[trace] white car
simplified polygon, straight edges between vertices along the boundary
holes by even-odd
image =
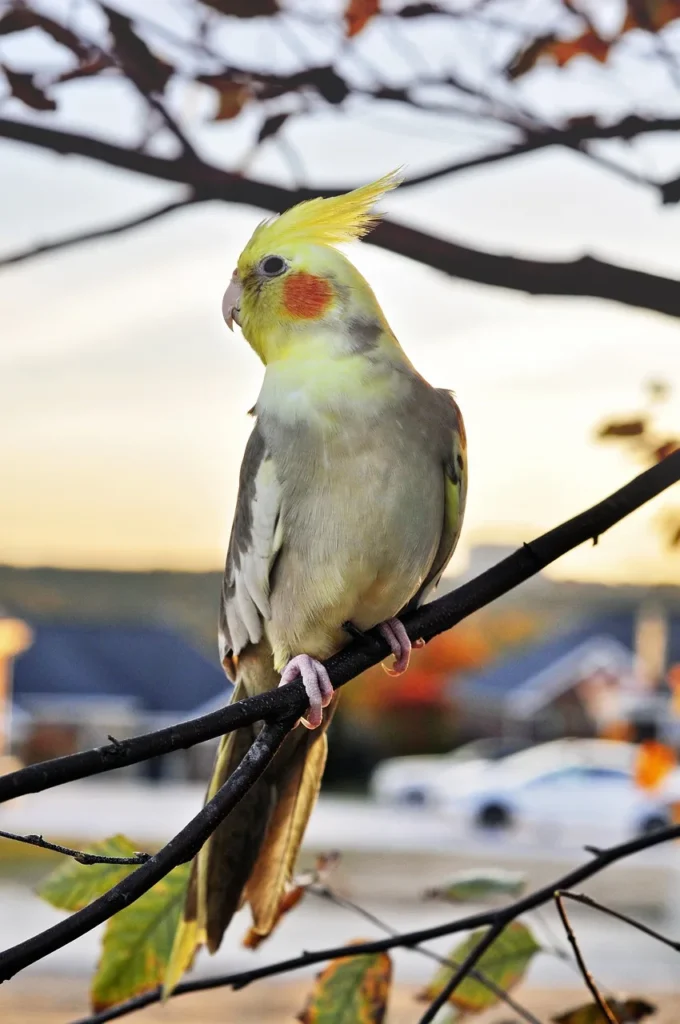
[[[375,769],[370,779],[369,788],[373,797],[380,803],[417,806],[427,806],[438,801],[437,792],[437,782],[444,774],[457,791],[492,761],[515,751],[524,744],[508,741],[489,739],[483,739],[465,744],[448,754],[403,756],[384,760]]]
[[[624,840],[671,824],[667,804],[680,796],[680,770],[671,772],[657,792],[650,794],[635,784],[633,772],[637,748],[632,744],[603,740],[560,740],[524,751],[490,765],[461,790],[453,777],[440,776],[435,785],[437,806],[470,829],[514,835],[527,841],[558,844],[610,843]]]

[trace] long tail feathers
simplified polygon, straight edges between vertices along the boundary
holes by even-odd
[[[308,732],[277,783],[276,803],[269,824],[266,837],[246,887],[246,898],[250,905],[253,917],[253,931],[264,938],[269,934],[277,920],[278,908],[286,886],[291,878],[308,821],[317,799],[327,755],[327,738],[325,734],[317,735]]]

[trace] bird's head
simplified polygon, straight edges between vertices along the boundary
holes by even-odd
[[[398,172],[393,172],[375,182],[339,196],[308,200],[259,225],[241,254],[223,299],[223,314],[228,327],[239,323],[246,339],[265,363],[302,354],[311,337],[326,339],[325,343],[342,347],[344,335],[351,331],[351,324],[379,324],[380,328],[389,331],[378,303],[365,279],[335,246],[359,238],[370,230],[378,218],[372,211],[380,196],[399,185],[401,178]]]

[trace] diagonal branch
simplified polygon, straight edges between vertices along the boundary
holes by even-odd
[[[421,1017],[419,1024],[431,1024],[439,1012],[447,1003],[459,985],[473,969],[483,955],[503,932],[507,922],[500,919],[493,923],[486,933],[461,963]]]
[[[535,575],[552,562],[584,542],[597,538],[628,515],[680,480],[680,454],[678,450],[644,472],[596,505],[530,542],[476,578],[403,618],[410,638],[429,640]],[[135,763],[218,737],[245,725],[289,715],[299,719],[308,706],[302,681],[296,680],[281,688],[247,698],[204,716],[151,733],[30,766],[0,777],[0,802]],[[331,681],[337,689],[390,654],[386,641],[377,636],[353,642],[326,662]]]
[[[0,268],[21,263],[29,259],[88,242],[117,235],[159,219],[175,211],[200,202],[200,198],[190,193],[189,197],[165,204],[161,207],[119,223],[85,232],[78,233],[61,239],[43,243],[28,249],[22,250],[8,256],[0,257]]]
[[[586,256],[572,261],[553,262],[524,259],[476,250],[389,220],[383,220],[365,241],[394,252],[460,279],[540,295],[585,296],[605,299],[680,317],[680,282]],[[280,212],[301,201],[320,195],[334,195],[344,189],[292,189],[253,180],[184,156],[168,159],[118,146],[95,138],[57,130],[40,125],[0,117],[0,136],[61,154],[79,155],[161,180],[189,185],[200,199],[213,199]],[[408,179],[401,187],[410,187],[501,159],[497,153],[482,158],[448,166]],[[607,137],[601,133],[615,129],[594,126],[589,136],[583,128],[580,138]],[[557,144],[560,133],[541,133],[542,146]],[[529,149],[515,147],[504,155],[518,155],[541,147],[532,144]],[[670,129],[671,119],[663,122],[649,122]]]
[[[555,891],[554,896],[554,901],[562,922],[565,932],[574,952],[575,958],[587,987],[591,994],[596,1005],[599,1009],[603,1019],[612,1024],[620,1024],[619,1020],[602,996],[585,962],[572,927],[565,909],[560,891]]]
[[[20,835],[0,830],[0,838],[14,841],[68,856],[85,865],[104,864],[137,865],[142,864],[150,859],[150,855],[146,853],[136,853],[131,857],[118,857],[94,854],[73,849],[49,842],[40,835]]]
[[[569,889],[596,875],[610,865],[646,849],[680,838],[680,826],[673,826],[619,845],[608,848],[584,864],[545,886],[504,907],[467,916],[445,924],[413,932],[400,934],[372,941],[306,952],[297,957],[226,975],[200,978],[179,984],[174,991],[174,996],[224,987],[231,987],[237,990],[263,978],[276,976],[333,959],[386,951],[395,948],[412,948],[421,943],[481,927],[505,926],[525,913],[552,902],[555,892]],[[161,1001],[161,989],[157,988],[97,1014],[78,1020],[72,1024],[103,1024]]]
[[[219,734],[264,719],[266,723],[245,757],[226,783],[185,828],[149,860],[110,891],[66,920],[0,954],[0,983],[95,927],[144,894],[174,867],[191,859],[200,847],[268,765],[287,732],[306,710],[308,701],[300,679],[283,687],[239,702],[220,712]],[[490,570],[450,594],[403,618],[410,637],[428,640],[532,576],[573,547],[600,534],[680,478],[680,450],[643,473],[602,502],[526,545]],[[325,663],[336,689],[388,655],[387,644],[370,638],[351,644]],[[78,775],[72,773],[73,758],[64,758],[27,768],[0,779],[3,798],[38,789],[45,789]],[[76,761],[94,757],[93,774],[121,764],[146,759],[159,751],[153,747],[158,733],[112,745],[107,765],[94,750],[74,757]],[[611,851],[605,851],[562,881],[561,888],[570,888],[622,855],[621,850],[633,852],[680,833],[680,828],[667,830]],[[543,890],[522,902],[495,914],[468,919],[468,926],[510,922],[512,907],[527,909],[553,898]],[[209,716],[162,732],[167,740],[166,751],[198,742],[196,725],[216,716]],[[452,932],[447,928],[410,936],[411,941],[381,940],[408,945]],[[452,931],[461,930],[458,921]]]
[[[600,903],[587,894],[567,891],[561,891],[560,896],[597,910],[633,927],[643,933],[667,946],[680,954],[680,941],[675,940],[659,932],[640,921]]]

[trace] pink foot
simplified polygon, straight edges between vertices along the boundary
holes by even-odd
[[[423,640],[418,640],[412,645],[405,628],[400,620],[395,617],[382,623],[377,627],[382,636],[387,642],[395,658],[394,666],[390,668],[383,666],[387,674],[396,676],[402,674],[408,668],[412,646],[419,647],[423,645]]]
[[[315,729],[320,725],[323,719],[323,709],[329,705],[334,692],[327,671],[321,662],[305,654],[301,654],[291,659],[282,672],[279,687],[288,683],[301,676],[309,702],[309,710],[306,718],[301,718],[301,724],[309,729]]]

